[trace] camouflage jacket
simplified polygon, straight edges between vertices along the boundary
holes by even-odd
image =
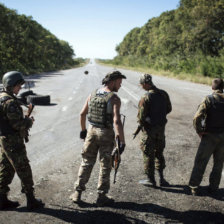
[[[165,99],[165,107],[163,112],[161,111],[158,112],[164,113],[164,117],[165,121],[163,125],[165,125],[166,121],[166,115],[172,111],[172,107],[170,99],[168,93],[163,90],[159,89],[154,86],[140,99],[138,106],[138,114],[137,116],[139,125],[144,128],[146,129],[150,127],[150,122],[151,124],[150,117],[150,111],[153,105],[152,103],[152,99],[151,95],[154,94],[158,93],[164,97]],[[154,104],[155,106],[155,101]]]
[[[14,132],[15,133],[19,133],[23,138],[23,133],[27,130],[32,126],[32,119],[28,118],[29,117],[24,117],[22,108],[21,106],[15,97],[6,92],[1,92],[0,95],[0,99],[5,98],[3,97],[7,97],[9,98],[5,101],[3,101],[1,108],[1,112],[3,116],[3,118],[6,122],[6,123]]]
[[[193,119],[193,125],[197,133],[201,133],[206,131],[206,121],[209,109],[210,109],[212,105],[211,98],[210,100],[209,96],[206,96],[202,102],[198,107],[198,109]],[[216,98],[220,97],[224,99],[224,95],[222,91],[218,90],[215,90],[212,95]]]

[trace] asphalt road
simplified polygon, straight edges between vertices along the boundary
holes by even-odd
[[[174,109],[168,116],[168,122],[166,130],[166,146],[165,153],[166,163],[165,176],[171,185],[169,188],[159,188],[155,189],[138,184],[139,180],[144,179],[142,157],[139,147],[139,136],[132,141],[132,134],[137,126],[136,119],[138,102],[144,91],[138,86],[138,82],[140,73],[122,69],[118,69],[127,76],[127,80],[123,80],[122,86],[118,94],[122,102],[121,113],[126,115],[125,128],[125,134],[127,146],[122,158],[122,162],[117,175],[117,182],[114,186],[111,180],[111,189],[110,193],[114,198],[116,202],[113,207],[98,208],[94,205],[97,196],[96,191],[98,176],[98,163],[96,164],[89,182],[83,196],[85,203],[82,207],[72,204],[68,197],[73,192],[73,184],[76,179],[81,159],[80,151],[83,143],[79,138],[80,127],[79,122],[79,113],[88,95],[95,89],[101,86],[101,81],[107,72],[116,68],[98,65],[93,60],[85,67],[30,76],[30,80],[34,83],[32,90],[38,94],[51,96],[51,105],[45,106],[36,106],[33,113],[35,120],[27,148],[28,156],[30,160],[35,183],[36,194],[46,202],[46,208],[35,212],[26,212],[24,196],[20,192],[20,183],[18,177],[15,177],[11,186],[10,198],[20,200],[21,206],[13,211],[0,211],[0,223],[224,223],[223,202],[224,193],[222,180],[218,194],[214,197],[207,195],[204,186],[208,185],[208,179],[211,169],[212,161],[208,164],[202,184],[202,195],[194,197],[188,194],[186,190],[198,145],[199,139],[192,126],[192,119],[199,103],[201,102],[204,96],[210,94],[211,88],[207,86],[153,75],[153,81],[156,86],[168,92]],[[89,71],[88,75],[83,74],[85,70]]]

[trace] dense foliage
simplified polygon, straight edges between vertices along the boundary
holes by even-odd
[[[182,72],[196,74],[202,74],[205,76],[224,76],[224,0],[180,0],[178,8],[175,10],[164,12],[158,17],[150,19],[143,27],[133,29],[125,36],[123,40],[116,48],[118,55],[112,62],[115,64],[124,64],[132,66],[140,65],[158,70],[162,69],[172,71],[176,73]]]
[[[75,62],[73,58],[74,52],[71,46],[67,42],[60,40],[55,36],[31,18],[24,15],[18,15],[16,11],[6,8],[4,5],[0,4],[0,75],[4,74],[6,71],[15,70],[21,71],[25,74],[35,73],[45,71],[49,71],[66,68],[70,67],[80,62]]]

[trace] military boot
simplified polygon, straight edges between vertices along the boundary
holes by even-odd
[[[102,207],[108,205],[110,205],[114,203],[114,199],[112,197],[108,196],[107,195],[103,193],[104,194],[98,194],[98,197],[96,202],[97,206]]]
[[[217,193],[218,189],[219,188],[215,188],[210,186],[207,188],[208,193],[212,195],[215,195]]]
[[[16,201],[12,201],[7,198],[7,194],[0,194],[0,210],[8,209],[13,208],[15,208],[19,206],[20,204]]]
[[[160,181],[160,186],[164,187],[169,186],[169,184],[165,179],[163,173],[163,171],[159,171]]]
[[[76,190],[72,195],[71,194],[69,198],[75,203],[77,203],[77,204],[81,202],[81,197],[82,191],[78,191]]]
[[[154,176],[148,176],[148,184],[153,187],[155,188],[156,186],[156,181]]]
[[[37,199],[36,199],[33,192],[29,193],[26,194],[27,202],[27,209],[30,210],[41,208],[43,208],[45,204],[41,201],[43,200]]]

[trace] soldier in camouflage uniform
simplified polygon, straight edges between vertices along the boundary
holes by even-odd
[[[198,193],[198,188],[202,180],[204,172],[206,168],[208,162],[211,156],[213,156],[213,168],[209,178],[209,183],[208,192],[213,193],[218,189],[220,182],[222,173],[224,158],[224,101],[223,84],[223,80],[218,78],[213,80],[212,85],[212,89],[215,91],[210,95],[206,96],[202,103],[200,104],[196,113],[193,120],[193,125],[201,140],[196,156],[195,160],[194,165],[190,179],[189,184],[192,194],[195,195]]]
[[[88,97],[81,111],[80,116],[81,129],[80,136],[81,139],[85,139],[82,151],[82,162],[78,174],[78,178],[75,184],[75,193],[70,196],[70,199],[75,203],[81,203],[81,193],[86,189],[85,186],[89,179],[98,154],[99,152],[100,170],[97,191],[98,192],[97,205],[102,206],[113,203],[113,199],[109,196],[105,195],[108,193],[110,186],[110,175],[112,164],[112,158],[111,154],[114,147],[115,132],[120,139],[120,153],[124,152],[125,144],[123,129],[120,117],[120,110],[121,102],[119,97],[113,92],[118,92],[119,88],[121,87],[122,79],[127,78],[118,71],[114,71],[107,74],[102,81],[104,87],[96,90]],[[90,124],[87,133],[86,126],[86,118],[87,114]]]
[[[155,169],[158,170],[160,177],[160,186],[166,186],[170,184],[165,180],[163,173],[165,166],[165,159],[163,153],[165,146],[165,126],[167,122],[166,115],[171,112],[172,108],[169,96],[164,90],[159,89],[153,84],[151,75],[147,74],[143,74],[140,78],[140,84],[144,90],[148,91],[141,99],[139,102],[138,118],[139,127],[142,131],[141,141],[140,145],[143,153],[144,165],[144,171],[148,178],[147,183],[154,187],[156,186],[155,175],[154,173]]]
[[[4,87],[4,91],[0,93],[0,144],[1,148],[0,157],[0,210],[9,208],[18,207],[20,203],[11,201],[7,198],[7,194],[10,189],[8,185],[11,183],[15,173],[16,172],[21,181],[22,187],[22,192],[26,194],[27,200],[27,208],[32,209],[36,208],[43,207],[44,204],[39,200],[35,198],[33,192],[34,192],[33,183],[32,173],[27,156],[26,149],[24,143],[24,137],[28,130],[32,126],[33,122],[33,118],[24,117],[22,109],[16,97],[15,97],[18,93],[21,88],[21,85],[25,82],[22,74],[16,71],[6,73],[3,77],[2,82]]]

